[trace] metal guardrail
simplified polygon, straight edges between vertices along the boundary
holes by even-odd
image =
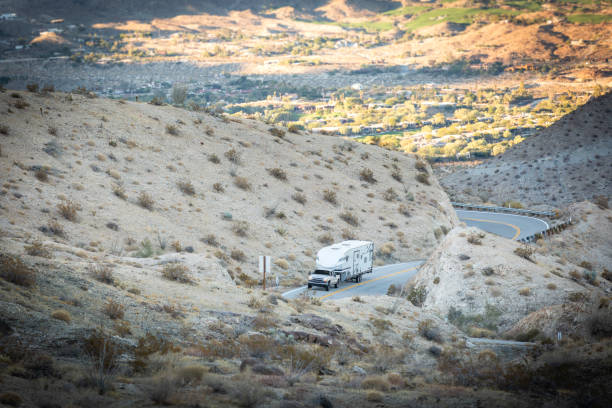
[[[562,231],[572,224],[572,219],[570,218],[563,222],[550,227],[543,231],[538,233],[536,233],[518,240],[519,242],[528,243],[534,242],[541,238],[553,235]]]
[[[480,205],[470,204],[451,202],[453,207],[478,210],[483,211],[499,212],[520,214],[542,216],[551,217],[555,217],[557,214],[551,211],[540,211],[525,209],[520,209],[504,207],[492,206],[484,206]]]

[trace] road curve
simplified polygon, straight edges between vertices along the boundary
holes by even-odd
[[[474,226],[488,232],[512,239],[520,239],[545,230],[549,227],[548,223],[540,219],[532,217],[512,214],[499,213],[465,210],[456,210],[459,219],[464,222],[469,226]]]
[[[349,282],[342,282],[337,289],[332,289],[328,292],[321,288],[308,289],[304,286],[286,292],[281,295],[287,299],[295,298],[305,293],[309,296],[321,298],[321,300],[334,299],[357,296],[376,295],[384,295],[391,284],[402,286],[415,276],[418,271],[418,267],[426,260],[415,260],[408,262],[382,266],[373,269],[372,273],[363,276],[363,281],[359,283]],[[545,221],[533,217],[510,214],[464,210],[456,210],[459,219],[467,224],[498,235],[515,240],[546,230],[549,226]]]

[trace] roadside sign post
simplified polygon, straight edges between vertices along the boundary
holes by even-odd
[[[270,265],[271,263],[271,257],[269,256],[259,256],[259,272],[263,274],[263,288],[265,291],[266,287],[266,272],[270,273],[271,269]]]

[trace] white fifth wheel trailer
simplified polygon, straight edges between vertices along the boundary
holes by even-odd
[[[323,287],[327,290],[332,286],[337,288],[340,282],[349,280],[353,280],[357,282],[361,281],[363,274],[372,272],[374,246],[372,241],[364,241],[350,240],[328,246],[321,249],[317,254],[315,271],[308,278],[308,289],[314,286]]]

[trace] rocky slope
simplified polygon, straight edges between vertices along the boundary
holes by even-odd
[[[271,278],[279,277],[282,285],[293,285],[313,266],[315,252],[327,243],[353,237],[371,240],[384,249],[379,262],[428,256],[441,236],[440,231],[451,229],[457,219],[445,194],[432,177],[425,184],[415,179],[422,172],[415,168],[416,158],[324,136],[290,133],[253,121],[242,122],[172,107],[89,98],[82,95],[11,93],[0,94],[8,112],[2,115],[1,164],[3,171],[2,230],[38,240],[50,241],[81,248],[101,260],[110,253],[117,255],[149,256],[190,252],[211,263],[216,263],[231,276],[258,279],[258,255],[272,255],[277,262]]]
[[[545,206],[549,208],[561,208],[570,203],[591,199],[599,195],[610,196],[612,192],[612,135],[609,131],[612,127],[612,92],[592,100],[536,135],[531,137],[502,154],[476,166],[470,167],[445,175],[441,175],[441,182],[454,200],[468,202],[480,201],[479,197],[491,202],[499,204],[509,200],[514,200],[530,206]]]

